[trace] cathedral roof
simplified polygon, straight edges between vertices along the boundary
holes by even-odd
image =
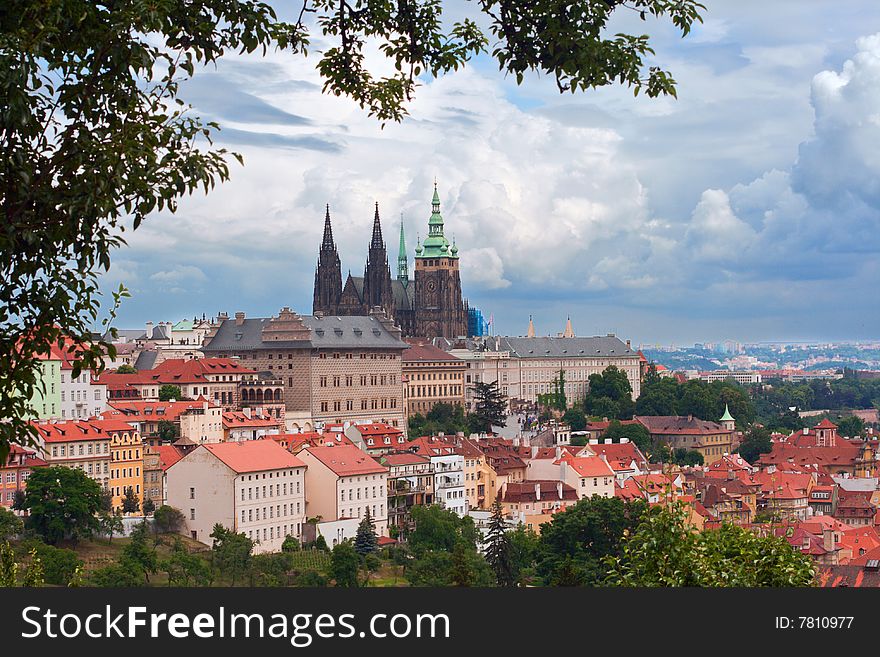
[[[400,309],[411,310],[413,306],[413,302],[409,295],[409,288],[403,284],[401,280],[395,279],[391,279],[391,286],[395,309]],[[363,302],[363,298],[364,278],[351,276],[352,283],[358,296],[359,301]]]

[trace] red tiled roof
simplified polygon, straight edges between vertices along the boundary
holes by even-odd
[[[252,413],[251,417],[247,417],[244,412],[237,411],[223,412],[223,424],[224,428],[260,427],[274,427],[279,426],[279,419],[266,415],[259,415]]]
[[[179,416],[190,409],[201,409],[206,402],[209,407],[216,408],[214,404],[201,397],[193,401],[157,402],[114,400],[107,401],[112,410],[103,412],[102,416],[108,419],[123,419],[127,421],[163,420],[174,421],[179,420]]]
[[[206,449],[234,471],[238,473],[274,470],[289,468],[305,467],[305,463],[272,440],[255,440],[251,441],[204,444],[199,447]]]
[[[574,501],[578,499],[576,490],[572,486],[552,480],[528,480],[526,481],[508,483],[501,501],[508,503],[539,502],[550,501],[554,502],[561,501]],[[537,499],[536,490],[540,489],[540,500]],[[561,483],[562,496],[558,495]]]
[[[827,418],[825,418],[813,428],[818,429],[835,429],[839,427]]]
[[[399,435],[403,433],[402,429],[380,422],[373,422],[375,423],[363,424],[357,424],[353,426],[364,436],[387,435]]]
[[[413,362],[462,361],[459,358],[428,343],[406,340],[411,346],[403,351],[401,357],[402,363]]]
[[[176,448],[170,445],[159,445],[161,446],[151,448],[154,452],[158,453],[162,470],[166,470],[180,460],[184,455]]]
[[[613,476],[614,473],[608,463],[598,456],[588,457],[579,457],[563,456],[559,461],[565,461],[579,476],[586,477],[590,477]]]
[[[354,446],[348,445],[336,445],[334,446],[308,447],[304,450],[311,455],[340,477],[379,473],[386,473],[387,469],[367,454]]]
[[[99,440],[110,439],[111,433],[122,432],[135,432],[135,427],[123,421],[115,419],[91,419],[89,420],[74,420],[46,423],[34,423],[43,440],[47,443],[56,443],[83,440]]]

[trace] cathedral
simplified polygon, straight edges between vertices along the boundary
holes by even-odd
[[[413,279],[410,278],[403,223],[401,222],[396,278],[392,278],[380,222],[378,204],[376,204],[372,233],[363,277],[348,276],[343,286],[340,260],[332,234],[329,205],[326,212],[323,239],[320,249],[314,284],[313,313],[328,315],[367,315],[372,308],[381,307],[402,330],[404,336],[457,338],[467,335],[468,308],[461,291],[458,248],[445,237],[439,197],[435,183],[427,238],[415,248]]]

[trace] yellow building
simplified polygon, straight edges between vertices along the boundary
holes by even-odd
[[[131,488],[138,500],[139,508],[142,508],[144,480],[143,470],[144,466],[143,443],[139,431],[127,423],[120,420],[105,420],[101,422],[103,428],[110,436],[110,451],[111,455],[109,487],[113,495],[112,504],[114,511],[121,511],[127,489]]]

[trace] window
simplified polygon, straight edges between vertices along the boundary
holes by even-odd
[[[196,518],[196,510],[193,508],[191,508],[190,511],[190,518],[191,520],[195,520]]]
[[[195,489],[194,487],[190,487],[190,499],[195,499]]]

